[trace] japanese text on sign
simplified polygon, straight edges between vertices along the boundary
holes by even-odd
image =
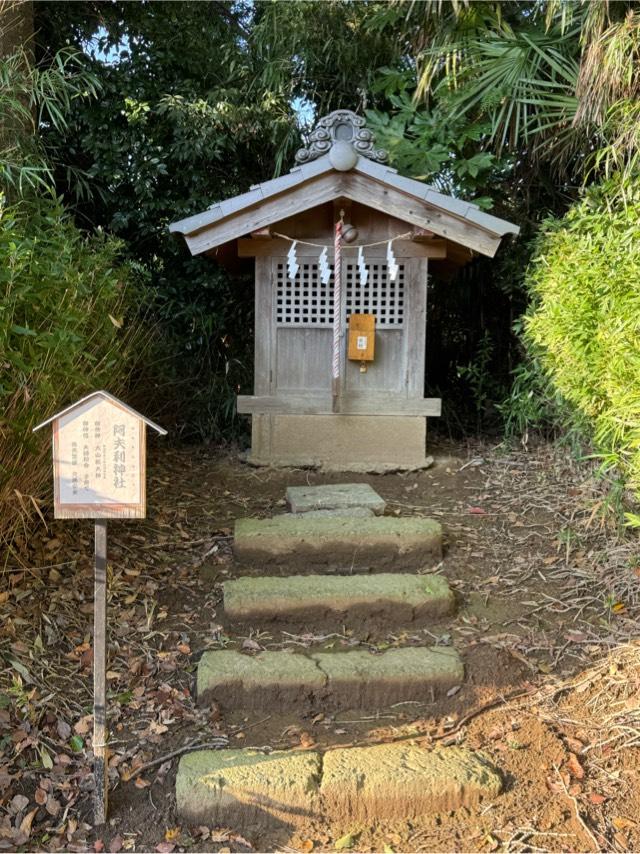
[[[104,398],[94,398],[60,417],[57,426],[54,461],[56,476],[58,510],[64,511],[64,507],[104,505],[140,505],[144,500],[141,443],[143,427],[138,417]]]

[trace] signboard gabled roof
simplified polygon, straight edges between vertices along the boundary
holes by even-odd
[[[103,390],[99,390],[91,393],[80,399],[59,412],[51,416],[40,424],[33,428],[34,432],[51,423],[55,420],[65,415],[91,399],[97,397],[107,400],[122,408],[134,416],[141,420],[148,426],[155,430],[161,435],[167,435],[167,431],[108,392]]]

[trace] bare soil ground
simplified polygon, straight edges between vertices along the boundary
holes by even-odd
[[[636,538],[618,532],[594,474],[545,445],[529,452],[475,444],[436,448],[436,466],[421,473],[362,476],[254,469],[232,456],[201,447],[158,452],[152,457],[146,521],[110,524],[110,822],[97,832],[91,825],[92,524],[53,522],[17,545],[0,580],[0,851],[302,851],[344,849],[364,851],[624,851],[640,849],[640,568]],[[282,512],[286,485],[354,481],[368,482],[388,501],[388,513],[433,516],[441,521],[447,537],[445,560],[424,570],[445,573],[460,601],[456,616],[426,629],[400,626],[391,634],[372,623],[286,631],[279,626],[236,634],[222,614],[220,583],[236,573],[229,551],[234,518]],[[179,755],[198,746],[324,749],[335,744],[365,744],[411,738],[422,744],[462,744],[484,750],[505,774],[505,792],[491,804],[409,822],[362,827],[314,825],[257,839],[250,828],[183,827],[176,816],[173,786]],[[424,642],[455,645],[464,658],[467,677],[461,688],[444,699],[355,713],[316,708],[305,717],[222,715],[216,707],[200,709],[194,705],[194,673],[202,651],[228,646],[253,652],[293,645],[327,650],[362,645],[374,651]]]

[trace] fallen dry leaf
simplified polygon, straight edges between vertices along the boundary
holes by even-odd
[[[34,817],[38,811],[37,807],[28,813],[27,813],[20,824],[20,832],[24,834],[28,837],[31,833],[31,828]]]
[[[484,839],[489,851],[496,851],[500,847],[501,843],[493,834],[487,833]]]
[[[58,719],[57,724],[57,731],[59,736],[63,741],[67,741],[71,734],[71,728],[67,722],[62,719]]]
[[[87,734],[90,730],[93,724],[93,715],[86,715],[82,717],[75,723],[73,728],[75,733],[81,735]]]
[[[359,831],[355,833],[349,833],[345,835],[340,838],[334,843],[334,847],[337,851],[348,850],[352,848],[355,844],[356,840],[359,835]]]
[[[547,787],[553,794],[565,794],[569,784],[570,779],[569,774],[561,774],[562,779],[559,779],[558,775],[550,776],[547,777],[546,782]]]
[[[584,770],[577,757],[574,753],[570,753],[566,765],[572,777],[576,779],[580,780],[584,778],[585,774]]]
[[[13,798],[10,803],[9,807],[11,814],[16,814],[23,811],[28,806],[29,802],[28,798],[21,794],[16,794]]]
[[[60,802],[52,796],[50,795],[47,799],[45,806],[46,811],[53,817],[55,817],[59,814],[61,807]]]
[[[565,736],[564,740],[566,745],[570,751],[576,754],[581,753],[584,748],[584,743],[575,737]]]
[[[628,818],[615,816],[611,820],[612,825],[618,830],[623,830],[635,827],[636,826],[636,822]]]

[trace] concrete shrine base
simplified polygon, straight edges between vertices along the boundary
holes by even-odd
[[[433,459],[426,456],[426,416],[318,415],[252,415],[252,447],[247,461],[255,465],[320,467],[326,470],[382,472],[403,469],[412,470],[430,467]]]

